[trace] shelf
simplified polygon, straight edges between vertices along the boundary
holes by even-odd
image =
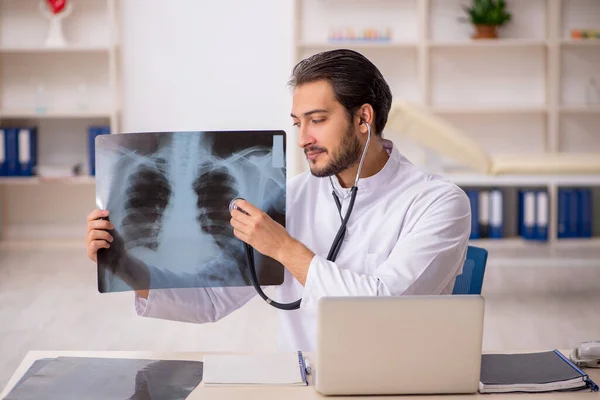
[[[73,177],[55,178],[34,176],[34,177],[18,177],[0,177],[0,185],[36,185],[50,183],[68,184],[89,185],[95,185],[95,178],[91,176],[79,176]]]
[[[65,110],[51,111],[43,113],[37,113],[32,110],[0,110],[0,118],[39,118],[50,119],[57,118],[66,119],[73,118],[71,119],[92,118],[110,118],[113,113],[109,111],[103,110],[75,111],[77,110]]]
[[[0,53],[4,53],[11,54],[9,53],[26,54],[38,54],[61,53],[99,53],[108,52],[114,49],[108,46],[71,46],[63,48],[30,47],[11,47],[5,46],[0,48]]]
[[[459,186],[543,186],[554,185],[587,186],[600,186],[600,175],[497,175],[499,176],[467,173],[452,173],[443,175]]]
[[[544,47],[548,44],[546,41],[522,39],[476,39],[478,40],[439,42],[428,42],[427,45],[431,48],[498,48],[521,48]]]
[[[562,243],[562,239],[555,242],[539,242],[526,240],[519,238],[495,239],[485,239],[471,240],[469,245],[485,248],[488,252],[488,264],[495,267],[600,267],[600,238],[595,237],[588,239],[569,239]]]
[[[437,114],[454,114],[458,115],[463,114],[535,114],[546,113],[548,109],[544,106],[536,107],[509,107],[505,106],[491,107],[451,107],[435,106],[430,109]]]
[[[364,49],[416,49],[418,45],[415,43],[408,42],[378,41],[344,40],[331,40],[333,41],[319,42],[298,42],[297,47],[305,49],[311,49],[324,50],[342,48],[357,49],[355,50]]]
[[[563,40],[559,43],[563,46],[567,46],[596,47],[600,47],[600,39],[583,39],[579,40],[575,39],[566,39],[568,40]]]
[[[579,106],[562,106],[560,107],[560,111],[561,113],[570,114],[600,114],[600,105],[596,106],[590,106],[583,105]]]

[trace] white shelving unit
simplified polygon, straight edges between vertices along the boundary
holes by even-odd
[[[469,3],[459,0],[296,0],[296,60],[332,48],[349,48],[361,52],[378,66],[390,84],[394,96],[429,108],[474,138],[492,155],[502,153],[523,154],[600,152],[600,102],[588,102],[591,79],[600,84],[600,40],[571,39],[572,29],[600,29],[600,3],[594,0],[508,0],[508,9],[514,15],[511,23],[499,29],[499,40],[472,40],[472,26],[459,20],[465,15],[461,5]],[[506,188],[532,187],[547,188],[550,198],[549,242],[529,242],[513,236],[498,240],[486,239],[472,242],[489,249],[491,263],[519,266],[526,264],[539,266],[562,265],[600,266],[600,233],[597,227],[592,239],[557,239],[557,196],[559,188],[585,185],[600,189],[600,176],[488,176],[468,173],[447,175],[462,187]],[[329,40],[329,31],[347,28],[359,31],[366,28],[392,29],[392,38],[387,42]],[[394,140],[405,155],[421,154],[422,150],[404,140],[399,132],[386,132],[386,136]],[[594,216],[596,227],[600,226],[600,209],[596,206]]]
[[[68,45],[64,48],[46,48],[44,44],[50,22],[39,12],[40,0],[0,0],[0,125],[4,127],[37,126],[38,167],[81,165],[81,175],[63,178],[27,177],[0,177],[0,236],[1,240],[22,239],[53,239],[81,237],[85,215],[95,207],[95,182],[89,171],[88,126],[109,125],[111,133],[118,133],[120,128],[121,100],[119,62],[119,42],[117,0],[69,0],[74,9],[63,21],[63,32]]]

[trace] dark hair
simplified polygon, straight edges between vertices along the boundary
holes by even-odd
[[[292,88],[303,84],[320,80],[326,80],[332,85],[336,100],[342,104],[350,117],[364,104],[370,104],[374,110],[375,125],[373,129],[376,135],[380,135],[385,127],[392,102],[392,93],[382,74],[375,65],[360,53],[345,49],[340,49],[319,53],[302,60],[295,66],[289,84]]]

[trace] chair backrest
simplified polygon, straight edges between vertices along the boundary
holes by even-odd
[[[457,276],[453,290],[453,294],[464,294],[479,295],[481,294],[488,254],[488,250],[473,246],[468,246],[466,258],[463,266],[463,270],[461,274]]]

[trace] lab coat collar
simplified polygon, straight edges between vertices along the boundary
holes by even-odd
[[[382,139],[385,148],[390,157],[382,169],[374,175],[366,178],[360,178],[357,185],[359,192],[363,193],[375,190],[383,185],[387,184],[390,180],[397,172],[398,167],[401,156],[393,142],[387,139]],[[350,188],[343,188],[340,184],[336,176],[331,176],[329,179],[338,197],[345,199],[350,196]]]

